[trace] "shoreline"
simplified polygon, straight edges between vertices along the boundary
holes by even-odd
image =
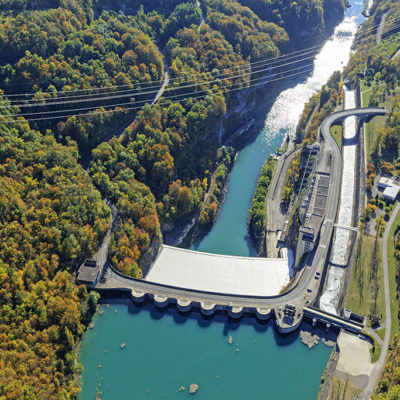
[[[236,160],[240,151],[254,142],[257,138],[265,124],[266,118],[276,100],[283,91],[294,86],[303,80],[299,78],[295,79],[289,79],[277,84],[272,84],[271,88],[268,86],[257,88],[256,91],[257,98],[254,109],[250,113],[246,114],[246,119],[236,131],[227,136],[221,146],[227,146],[231,145],[235,150],[235,159],[225,181],[223,192],[221,199],[218,203],[218,207],[212,223],[204,227],[199,226],[198,220],[199,214],[197,211],[196,222],[189,231],[185,233],[184,239],[179,235],[164,243],[169,245],[172,242],[181,242],[177,247],[188,248],[199,242],[211,231],[220,215],[226,196],[232,171],[235,165]],[[231,143],[230,138],[239,130],[245,127],[251,119],[255,119],[254,124],[245,131]],[[286,141],[286,134],[282,141]],[[193,215],[187,219],[191,220]],[[183,226],[187,227],[188,223]],[[253,94],[249,93],[246,96]]]
[[[305,77],[300,77],[295,79],[290,78],[282,81],[276,84],[273,84],[269,91],[269,86],[257,88],[257,98],[255,106],[252,112],[246,115],[246,119],[240,127],[239,130],[247,125],[251,119],[255,119],[254,124],[240,136],[236,138],[232,144],[229,139],[234,135],[237,130],[229,135],[221,145],[227,146],[231,145],[236,150],[235,161],[240,151],[254,142],[257,138],[264,126],[267,116],[275,102],[281,93],[286,90],[294,87],[303,81]],[[212,224],[205,227],[200,227],[198,221],[198,213],[196,222],[192,227],[185,235],[187,239],[194,234],[194,236],[187,240],[185,238],[177,247],[188,248],[199,242],[211,231],[217,220],[224,204],[230,181],[231,173],[235,165],[234,162],[225,182],[221,200],[218,204],[218,209]],[[288,137],[293,140],[287,132],[283,135],[281,147],[286,142]],[[181,240],[181,236],[176,236],[172,242],[177,242]],[[255,252],[259,254],[252,240],[251,244]],[[254,192],[259,177],[254,183]],[[271,153],[264,162],[267,162],[268,157],[275,153]],[[170,244],[171,240],[169,240],[164,244]],[[321,44],[321,49],[326,41]],[[250,238],[252,235],[248,230]],[[188,219],[193,219],[193,215]],[[251,203],[249,209],[250,211]]]
[[[130,368],[136,364],[139,368],[147,362],[157,364],[157,353],[148,352],[146,334],[147,329],[154,329],[149,342],[157,338],[157,343],[163,342],[159,349],[169,348],[168,353],[175,357],[176,353],[183,354],[178,360],[180,368],[190,369],[189,377],[180,374],[175,381],[175,374],[171,374],[160,365],[157,370],[167,376],[163,384],[169,397],[178,399],[181,395],[190,397],[187,388],[193,382],[199,385],[199,397],[205,395],[202,391],[225,382],[232,372],[240,375],[240,364],[249,360],[249,355],[260,354],[260,365],[265,367],[264,372],[259,368],[260,374],[254,382],[260,382],[261,399],[264,395],[266,386],[261,377],[274,380],[270,370],[275,364],[274,360],[283,350],[288,361],[293,360],[294,354],[307,358],[306,365],[312,365],[312,379],[307,372],[308,381],[312,386],[312,396],[305,396],[301,399],[316,398],[319,388],[320,378],[331,353],[330,349],[321,344],[310,351],[301,343],[297,332],[291,335],[282,335],[277,332],[272,321],[259,321],[245,316],[239,321],[230,319],[225,315],[216,315],[211,318],[203,316],[198,310],[187,315],[168,308],[162,311],[152,306],[135,307],[126,302],[112,300],[108,303],[102,303],[101,310],[105,311],[104,316],[96,316],[96,327],[88,332],[88,336],[83,344],[80,362],[86,367],[81,376],[81,384],[84,388],[80,398],[85,399],[93,398],[99,380],[103,389],[109,384],[111,389],[103,394],[104,398],[109,398],[113,393],[112,381],[113,377],[113,363],[122,359],[121,374],[131,377]],[[244,385],[234,380],[221,391],[229,396],[229,391],[239,388],[245,396],[253,392],[252,385],[244,376]],[[228,354],[228,360],[223,359],[216,372],[209,375],[206,361],[211,357],[221,358]],[[140,386],[139,398],[145,397],[145,388],[150,388],[154,398],[160,398],[164,396],[155,396],[151,386],[157,387],[157,381],[150,377],[148,385],[140,385],[140,377],[134,387]],[[205,367],[190,367],[197,358],[206,358]],[[108,338],[110,324],[117,329],[115,339]],[[239,371],[234,365],[232,369],[226,369],[226,361],[231,360],[238,363]],[[285,374],[286,361],[282,361],[277,372]],[[185,395],[174,393],[182,386],[186,387]],[[188,358],[185,351],[188,347],[193,349]],[[277,387],[275,398],[281,398]],[[146,349],[141,353],[142,340]],[[121,343],[126,343],[126,348],[120,349]],[[181,329],[185,339],[179,337]],[[294,372],[297,366],[291,364]],[[125,320],[130,320],[127,328]],[[127,370],[127,362],[132,362]],[[127,390],[132,389],[128,382]],[[232,335],[232,344],[228,343]],[[269,349],[276,354],[268,353]],[[293,395],[286,398],[295,398]]]

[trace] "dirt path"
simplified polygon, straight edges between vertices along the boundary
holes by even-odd
[[[400,56],[400,49],[398,49],[395,54],[391,57],[392,60],[395,59]]]
[[[201,7],[200,1],[198,0],[196,0],[196,3],[201,12],[201,20],[200,24],[198,28],[198,31],[200,31],[201,27],[206,23],[203,11]]]
[[[105,264],[107,263],[108,251],[112,233],[116,227],[118,223],[118,212],[116,207],[112,202],[107,202],[111,210],[111,220],[110,225],[106,234],[97,252],[94,257],[96,260],[98,265],[100,265],[100,276],[102,276]]]
[[[381,43],[383,30],[385,24],[387,13],[384,13],[382,17],[380,22],[379,27],[376,34],[376,44],[378,45]]]
[[[164,77],[162,85],[154,98],[151,103],[151,106],[155,105],[163,94],[165,90],[169,83],[169,65],[167,59],[167,57],[165,53],[163,53],[164,76]]]
[[[156,104],[164,93],[169,83],[170,76],[169,75],[169,66],[166,55],[167,54],[163,53],[163,57],[164,73],[163,82],[160,88],[157,92],[153,99],[150,102],[151,107]],[[100,140],[103,142],[109,141],[111,138],[116,137],[118,138],[122,136],[126,128],[127,128],[134,123],[135,119],[132,121],[130,121],[124,124],[122,127],[120,126],[115,129],[109,130],[100,135]]]

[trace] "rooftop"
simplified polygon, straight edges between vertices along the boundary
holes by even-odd
[[[330,177],[328,176],[320,175],[319,179],[318,186],[321,187],[329,188]]]
[[[390,186],[386,187],[383,193],[383,197],[390,199],[393,201],[395,200],[400,190],[400,186],[394,185],[395,186]]]
[[[86,260],[81,266],[78,272],[77,282],[78,280],[78,282],[94,284],[99,272],[99,268],[94,260]]]
[[[395,184],[393,180],[389,178],[385,177],[381,177],[378,184],[379,186],[390,187],[394,186]]]

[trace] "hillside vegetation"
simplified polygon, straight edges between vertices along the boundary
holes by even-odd
[[[0,0],[0,86],[1,90],[0,141],[0,399],[68,399],[77,397],[76,375],[81,371],[76,361],[77,346],[96,304],[96,296],[74,285],[72,275],[83,259],[92,256],[110,224],[110,213],[105,198],[116,204],[121,220],[112,238],[108,256],[115,268],[128,275],[142,276],[142,258],[161,240],[162,225],[172,225],[198,212],[204,225],[209,224],[215,213],[224,181],[232,164],[233,150],[225,148],[219,133],[236,129],[241,120],[234,109],[247,101],[243,91],[256,81],[248,63],[278,56],[321,39],[321,34],[343,17],[343,0],[303,0],[289,3],[281,0],[255,1],[201,0],[206,23],[199,29],[202,14],[195,1],[161,0],[140,1],[136,0]],[[159,103],[153,107],[146,105],[161,85],[166,63],[170,66],[170,86]],[[205,206],[203,201],[217,167],[217,182]],[[120,138],[108,139],[123,132]]]
[[[84,287],[78,287],[72,282],[70,273],[83,257],[93,252],[108,226],[110,218],[110,211],[95,188],[89,176],[77,162],[78,152],[75,144],[63,145],[57,143],[51,134],[43,135],[29,127],[27,123],[22,120],[15,124],[0,124],[0,337],[0,397],[7,399],[66,399],[76,396],[77,390],[72,379],[77,370],[75,362],[75,347],[95,307],[95,298],[89,297]],[[2,111],[10,115],[11,111]]]

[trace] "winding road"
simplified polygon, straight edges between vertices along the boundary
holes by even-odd
[[[332,237],[338,204],[342,163],[340,150],[330,131],[330,127],[336,122],[351,116],[365,117],[385,114],[387,110],[375,107],[369,108],[347,110],[333,113],[322,122],[320,130],[325,142],[324,147],[324,156],[331,166],[331,182],[325,219],[322,226],[319,244],[315,252],[312,264],[306,268],[301,279],[295,287],[286,293],[274,296],[253,296],[224,293],[217,293],[177,287],[127,277],[109,268],[107,272],[106,282],[97,284],[96,289],[114,289],[135,290],[146,293],[163,296],[167,298],[178,298],[189,299],[195,302],[210,302],[220,305],[227,305],[231,303],[237,306],[248,307],[276,307],[286,303],[293,303],[303,306],[314,302],[319,289],[320,281],[314,279],[316,271],[322,273],[328,254],[329,245]]]

